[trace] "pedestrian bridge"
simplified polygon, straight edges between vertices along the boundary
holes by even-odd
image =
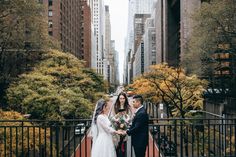
[[[57,121],[23,120],[0,120],[0,157],[7,157],[12,156],[31,157],[90,157],[92,141],[88,136],[88,132],[90,128],[91,120],[85,119],[71,119],[73,120]],[[235,132],[236,124],[236,119],[224,119],[221,118],[217,119],[150,119],[149,126],[150,133],[149,134],[149,142],[146,153],[146,157],[171,157],[169,156],[181,157],[190,156],[194,157],[201,156],[218,156],[216,157],[236,156],[236,130]],[[129,157],[133,157],[135,155],[130,151]],[[129,146],[128,150],[132,150]]]

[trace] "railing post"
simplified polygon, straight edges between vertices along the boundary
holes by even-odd
[[[22,137],[21,135],[22,141],[21,140],[22,143],[22,148],[21,149],[22,153],[21,151],[21,156],[24,157],[24,122],[22,120],[21,124],[22,130]]]
[[[181,119],[180,122],[180,156],[183,157],[183,133],[182,135],[183,131],[183,121],[182,123],[183,119]]]
[[[159,156],[160,157],[161,155],[161,151],[160,153],[161,149],[161,135],[160,137],[161,131],[161,125],[159,125],[158,138],[158,142],[159,154],[158,152]]]
[[[176,120],[174,120],[174,141],[176,146],[176,149],[178,144],[177,144],[177,121]],[[177,149],[176,150],[177,150]]]
[[[59,135],[58,126],[56,123],[56,129],[55,127],[56,131],[56,134],[55,132],[56,138],[56,156],[59,157],[59,152],[60,154],[59,149],[60,149],[59,142]]]

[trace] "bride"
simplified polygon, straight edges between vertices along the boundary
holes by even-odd
[[[122,134],[122,131],[117,130],[119,131],[114,130],[111,126],[111,123],[108,118],[108,114],[110,110],[111,103],[110,101],[106,101],[102,99],[100,99],[96,105],[93,117],[91,129],[91,134],[93,142],[92,148],[91,157],[116,157],[116,153],[115,148],[112,137],[113,134]]]

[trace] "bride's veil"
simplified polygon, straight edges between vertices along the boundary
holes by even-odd
[[[89,135],[92,139],[93,141],[93,145],[95,143],[98,133],[98,129],[96,124],[95,121],[95,116],[98,104],[98,102],[97,102],[94,110],[92,119],[91,128]]]
[[[113,112],[113,111],[115,103],[112,103],[112,104],[109,111],[108,116],[109,117],[115,116],[113,114],[112,116]]]
[[[93,143],[95,143],[96,140],[98,135],[98,128],[96,122],[97,117],[99,113],[100,112],[102,111],[102,107],[105,102],[105,100],[103,99],[101,99],[97,101],[93,114],[91,126],[91,128],[88,136],[92,138]]]
[[[95,121],[96,121],[96,115],[98,111],[96,110],[99,110],[101,107],[101,103],[102,103],[106,100],[101,99],[97,101],[93,114],[91,126],[90,132],[89,132],[88,136],[92,138],[93,144],[94,144],[97,138],[98,134],[98,129],[97,125]],[[110,117],[112,112],[112,108],[114,107],[114,103],[110,109],[108,116],[109,117]]]

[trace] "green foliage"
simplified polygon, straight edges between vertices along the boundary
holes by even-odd
[[[210,81],[210,87],[215,88],[222,89],[224,94],[227,91],[226,88],[231,89],[236,88],[235,83],[236,78],[234,70],[235,66],[236,59],[235,53],[236,48],[235,44],[236,38],[236,10],[236,2],[233,0],[214,0],[202,3],[201,8],[194,13],[192,17],[193,18],[194,26],[188,45],[187,53],[183,56],[182,64],[184,65],[188,72],[200,75],[206,78]],[[228,53],[230,57],[229,62],[232,62],[231,66],[233,66],[230,71],[233,73],[233,77],[217,76],[216,78],[215,73],[220,69],[225,68],[225,64],[222,64],[220,60],[214,54],[218,52]]]
[[[187,68],[195,72],[200,73],[204,72],[200,67],[204,66],[202,64],[202,60],[207,58],[212,60],[214,59],[212,55],[219,48],[219,44],[227,43],[228,44],[234,44],[236,37],[236,31],[235,27],[236,21],[235,19],[236,15],[235,8],[236,10],[236,5],[234,1],[230,0],[214,0],[210,3],[205,3],[207,2],[202,3],[201,8],[195,12],[192,17],[194,22],[195,26],[191,35],[189,45],[189,49],[190,53],[182,57],[186,57],[184,61],[188,66]],[[193,60],[196,61],[197,62],[193,62]]]
[[[0,104],[4,101],[5,91],[8,87],[9,83],[15,79],[18,75],[30,70],[31,68],[40,58],[41,53],[40,52],[48,49],[48,47],[54,48],[58,48],[58,42],[56,42],[56,39],[51,39],[48,34],[48,23],[47,19],[45,15],[47,15],[46,10],[43,5],[36,0],[1,0],[0,3],[0,74]]]
[[[29,113],[32,115],[31,118],[44,119],[51,119],[76,118],[88,118],[91,114],[92,109],[92,105],[97,98],[97,94],[104,91],[102,77],[97,75],[96,73],[90,70],[84,68],[83,63],[73,56],[73,55],[54,50],[48,52],[43,54],[43,61],[38,64],[31,72],[20,75],[19,80],[11,84],[7,91],[7,95],[8,103],[10,108],[19,112],[25,113]]]
[[[47,29],[47,20],[45,17],[46,12],[43,5],[37,1],[33,0],[11,0],[9,1],[0,1],[0,46],[2,50],[11,49],[11,50],[16,49],[39,49],[46,48],[50,42]]]

